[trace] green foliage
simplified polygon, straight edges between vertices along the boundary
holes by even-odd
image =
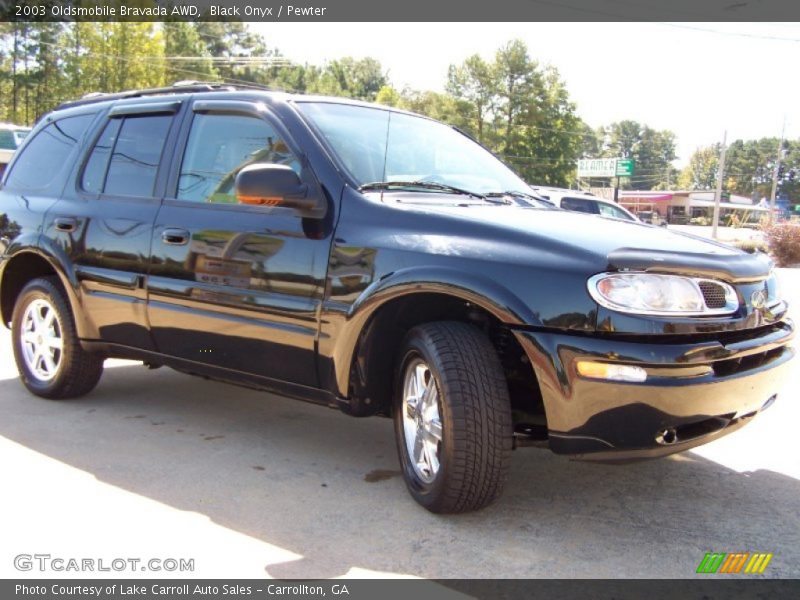
[[[779,138],[762,138],[757,140],[734,140],[727,149],[725,171],[723,178],[723,191],[756,199],[769,198],[778,154]],[[681,173],[679,180],[680,187],[684,189],[706,190],[715,189],[720,149],[720,144],[697,149],[693,154],[688,165]],[[786,194],[789,198],[796,199],[800,194],[800,140],[784,140],[782,156],[783,174],[778,179],[777,194]]]
[[[621,179],[621,187],[625,189],[644,190],[673,188],[677,182],[678,172],[672,165],[672,161],[676,159],[675,142],[675,134],[668,130],[656,130],[632,120],[624,120],[599,129],[597,133],[597,141],[595,147],[599,146],[602,157],[610,157],[631,158],[635,160],[635,172],[632,178]]]
[[[691,156],[688,165],[682,170],[678,179],[678,188],[686,190],[711,190],[716,188],[716,181],[718,172],[720,149],[720,143],[715,145],[699,148]]]
[[[526,180],[542,184],[569,185],[574,178],[576,161],[583,153],[582,139],[589,133],[588,128],[576,114],[576,109],[557,70],[548,66],[543,67],[529,55],[527,47],[521,40],[512,40],[498,50],[493,61],[488,62],[474,54],[459,65],[451,65],[448,71],[446,89],[448,96],[454,99],[456,112],[441,111],[442,118],[464,129],[503,158]]]
[[[725,189],[733,193],[758,198],[770,197],[774,172],[779,151],[779,139],[774,137],[755,140],[735,140],[728,149],[725,170]],[[779,178],[777,192],[786,194],[791,198],[796,198],[800,193],[800,140],[785,140],[782,149],[783,176]]]
[[[171,57],[166,61],[169,75],[184,76],[183,79],[214,81],[220,77],[211,60],[212,55],[208,46],[204,41],[198,28],[191,23],[182,21],[163,23],[164,52],[167,57]],[[196,60],[177,61],[178,57],[197,57]]]

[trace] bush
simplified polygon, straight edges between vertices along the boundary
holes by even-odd
[[[789,266],[796,263],[800,263],[800,226],[790,223],[778,223],[767,227],[764,230],[772,255],[779,266]]]
[[[709,218],[702,216],[690,219],[689,224],[694,225],[707,226],[711,224],[711,220]]]
[[[753,253],[757,252],[768,253],[769,247],[767,243],[761,240],[753,239],[749,239],[747,240],[740,240],[733,242],[733,245],[739,249],[749,253]]]

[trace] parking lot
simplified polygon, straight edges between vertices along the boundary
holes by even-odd
[[[0,577],[19,577],[12,560],[20,553],[48,553],[54,556],[105,559],[121,557],[195,559],[195,571],[168,576],[309,578],[349,576],[362,577],[692,577],[705,552],[774,552],[766,577],[800,577],[800,402],[800,362],[773,407],[738,433],[691,452],[661,460],[617,466],[572,462],[543,450],[525,449],[514,452],[509,484],[501,501],[480,513],[440,517],[424,511],[407,495],[399,471],[389,419],[353,419],[334,411],[259,392],[209,382],[164,369],[150,371],[135,363],[111,360],[99,387],[84,399],[62,402],[45,401],[27,393],[17,379],[7,330],[0,335],[0,461],[3,477],[0,505]],[[800,307],[800,273],[784,270],[780,274],[784,296]],[[104,573],[47,573],[51,576],[96,576]]]

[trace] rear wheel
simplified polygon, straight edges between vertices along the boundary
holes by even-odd
[[[414,327],[405,338],[396,375],[394,414],[395,431],[402,470],[408,489],[417,502],[432,512],[443,513],[466,512],[484,507],[500,495],[506,478],[512,442],[511,410],[506,380],[496,353],[487,336],[473,326],[458,322],[437,322]]]
[[[103,370],[103,357],[83,351],[78,340],[72,314],[63,292],[52,278],[37,278],[27,284],[20,293],[13,312],[12,323],[13,348],[16,362],[22,382],[33,394],[52,399],[60,399],[80,396],[92,390],[98,382]]]

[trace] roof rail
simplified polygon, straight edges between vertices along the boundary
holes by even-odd
[[[235,84],[219,82],[179,81],[170,86],[137,90],[131,90],[112,93],[92,92],[77,100],[64,102],[55,109],[58,110],[108,101],[139,97],[186,93],[194,93],[220,91],[231,91],[239,89],[245,90],[276,91],[274,89],[256,84]]]

